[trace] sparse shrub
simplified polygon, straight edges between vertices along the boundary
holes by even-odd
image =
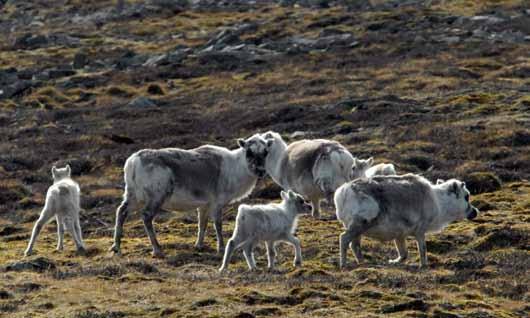
[[[92,163],[89,159],[85,158],[71,158],[64,161],[59,161],[55,163],[58,166],[63,166],[67,164],[69,164],[71,168],[72,172],[72,175],[81,175],[86,174],[90,172],[92,168]]]
[[[15,301],[11,301],[7,302],[1,302],[0,305],[0,312],[13,312],[17,310],[19,303]]]
[[[527,243],[529,238],[527,233],[517,229],[507,228],[502,228],[491,232],[486,236],[473,243],[472,246],[473,249],[479,251],[490,251],[496,248],[500,248],[513,247],[519,246],[524,248],[528,248]]]
[[[208,298],[206,299],[198,300],[192,304],[192,307],[204,307],[213,305],[218,303],[216,299],[212,298]]]
[[[31,193],[26,187],[19,183],[4,182],[0,182],[0,205],[2,205],[11,202],[16,202],[30,195]]]
[[[147,89],[147,92],[152,95],[165,95],[165,92],[161,86],[157,84],[150,84]]]
[[[486,163],[479,161],[470,160],[460,165],[454,169],[454,173],[457,175],[465,175],[470,173],[484,171],[488,171],[488,167]]]
[[[396,304],[390,305],[386,305],[381,308],[381,313],[385,314],[403,311],[413,310],[424,311],[428,310],[429,306],[429,305],[422,300],[420,299],[416,299],[411,301],[403,303]]]
[[[266,185],[255,191],[253,193],[250,197],[257,198],[271,200],[275,200],[279,199],[279,194],[281,190],[281,187],[275,183],[267,179],[266,184]]]
[[[3,290],[0,290],[0,299],[6,299],[13,298],[13,295],[7,291]]]
[[[256,315],[261,316],[268,316],[272,315],[277,316],[281,316],[281,309],[277,307],[265,307],[263,308],[257,309],[255,312]]]
[[[107,93],[112,96],[127,98],[128,97],[132,97],[134,94],[134,90],[131,88],[124,86],[112,86],[107,89]]]
[[[497,209],[497,207],[493,204],[487,201],[478,199],[480,200],[474,200],[471,202],[473,206],[474,206],[482,212]]]
[[[127,267],[135,270],[143,274],[146,274],[159,273],[159,271],[157,267],[144,261],[138,261],[136,262],[131,262],[126,264]]]
[[[118,311],[110,311],[100,312],[88,310],[76,313],[73,317],[76,318],[120,318],[125,317],[128,315],[126,313]]]
[[[432,166],[433,162],[431,158],[425,155],[419,154],[413,154],[405,156],[404,161],[406,163],[414,166],[421,170],[426,170],[430,167]]]
[[[515,146],[516,147],[522,146],[526,146],[530,145],[530,132],[526,130],[520,130],[513,132],[513,134],[509,137],[509,141],[511,141],[511,145]]]
[[[42,257],[38,257],[30,260],[24,260],[8,264],[5,268],[6,271],[22,271],[43,272],[49,270],[55,270],[57,266],[52,260]]]
[[[472,173],[464,177],[464,180],[469,191],[473,194],[478,194],[486,192],[491,192],[499,190],[501,187],[501,182],[499,178],[495,174],[487,172],[475,172],[477,173]]]

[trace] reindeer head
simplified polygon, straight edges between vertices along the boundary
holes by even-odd
[[[71,169],[69,165],[67,165],[63,168],[58,168],[55,166],[53,166],[51,171],[54,182],[60,180],[64,178],[69,178],[71,175]]]
[[[238,139],[238,145],[245,150],[245,154],[248,167],[251,172],[260,178],[264,177],[266,173],[265,164],[266,160],[272,141],[264,139],[260,134],[256,134],[246,139]]]

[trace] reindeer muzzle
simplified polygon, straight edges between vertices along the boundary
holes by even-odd
[[[467,216],[466,216],[468,220],[472,220],[477,217],[479,210],[477,208],[470,205],[470,208],[468,210]]]

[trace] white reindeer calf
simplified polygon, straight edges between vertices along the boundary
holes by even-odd
[[[354,158],[354,162],[352,166],[351,179],[364,178],[370,178],[377,175],[396,175],[396,171],[394,165],[392,164],[383,163],[373,166],[373,157],[369,157],[371,158],[365,160]]]
[[[294,235],[296,228],[298,215],[311,212],[311,206],[304,201],[303,197],[290,190],[287,192],[281,191],[282,202],[278,204],[258,205],[251,206],[243,204],[239,206],[236,220],[235,229],[232,237],[227,244],[222,265],[218,271],[222,272],[227,269],[231,256],[236,249],[242,248],[244,256],[250,270],[256,270],[256,265],[253,253],[254,248],[260,241],[265,241],[268,260],[268,268],[273,270],[276,253],[274,245],[276,241],[283,241],[292,244],[295,250],[294,266],[301,266],[302,260],[300,242]]]
[[[30,241],[25,252],[25,256],[31,255],[37,237],[45,224],[55,215],[57,226],[58,241],[57,250],[62,250],[63,246],[64,228],[70,233],[74,239],[78,253],[85,253],[85,246],[83,242],[81,229],[79,221],[80,201],[80,190],[78,185],[75,181],[71,179],[71,167],[68,165],[64,168],[59,169],[54,166],[52,169],[52,173],[54,184],[48,189],[46,197],[45,205],[33,229]]]

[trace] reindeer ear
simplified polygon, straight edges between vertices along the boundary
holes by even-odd
[[[267,140],[266,143],[267,147],[271,147],[274,142],[274,139],[265,139]]]
[[[66,169],[68,175],[70,176],[71,174],[71,168],[69,164],[67,164]]]
[[[358,159],[354,157],[353,160],[353,166],[351,167],[355,168],[358,164]]]
[[[288,195],[290,199],[294,199],[296,196],[296,195],[292,190],[288,190]]]
[[[437,185],[441,184],[445,182],[443,179],[437,179],[436,184]]]
[[[55,176],[55,175],[57,171],[57,170],[56,166],[53,166],[51,170],[53,176]]]
[[[374,160],[373,157],[371,157],[367,159],[368,166],[369,164],[371,166],[372,165]]]
[[[457,198],[459,198],[459,184],[457,182],[453,182],[450,187],[449,189],[449,193],[454,193]]]
[[[266,132],[263,136],[263,138],[268,139],[273,138],[273,136],[272,131],[270,131]]]
[[[281,191],[281,192],[280,194],[282,199],[284,200],[288,200],[288,195],[285,191]]]
[[[237,140],[238,145],[242,148],[245,148],[247,143],[244,139],[240,138],[238,139]]]

